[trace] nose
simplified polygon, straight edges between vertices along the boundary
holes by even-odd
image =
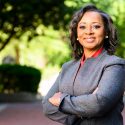
[[[91,35],[89,34],[93,34],[93,30],[92,27],[88,27],[87,29],[86,27],[85,33]]]

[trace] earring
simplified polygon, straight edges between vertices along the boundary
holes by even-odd
[[[105,38],[107,39],[108,37],[106,34]]]
[[[77,42],[79,40],[77,37]]]

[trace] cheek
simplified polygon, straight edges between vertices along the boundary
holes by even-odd
[[[82,37],[84,35],[83,31],[79,30],[77,30],[77,35],[78,37]]]
[[[100,39],[102,41],[105,37],[105,31],[104,33],[103,31],[98,34],[98,39]]]
[[[102,33],[99,37],[101,41],[103,41],[105,37],[104,33],[103,35]]]

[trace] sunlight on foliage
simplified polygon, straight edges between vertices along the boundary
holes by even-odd
[[[63,63],[70,58],[70,51],[68,43],[68,41],[63,41],[61,38],[60,32],[55,30],[54,31],[52,27],[47,28],[42,26],[41,25],[39,29],[38,27],[37,29],[40,35],[35,37],[29,42],[28,41],[28,36],[30,33],[30,31],[27,32],[22,35],[20,39],[11,39],[14,41],[8,45],[1,53],[1,56],[0,61],[2,64],[2,59],[6,56],[10,55],[15,58],[16,58],[16,47],[18,47],[19,51],[19,62],[21,65],[25,65],[32,66],[38,68],[43,72],[43,68],[44,70],[45,78],[47,75],[46,76],[46,72],[48,75],[50,74],[52,75],[53,72],[59,71],[60,68]],[[46,70],[44,69],[49,69],[47,70],[51,69],[52,73],[50,72],[49,74],[48,73],[48,71]],[[42,30],[40,30],[41,27]],[[57,68],[54,67],[59,67]],[[54,69],[56,70],[53,70]]]
[[[116,53],[119,56],[125,58],[125,20],[125,0],[68,0],[64,0],[58,1],[55,5],[53,1],[48,1],[48,4],[44,1],[31,0],[23,2],[21,1],[1,0],[3,6],[0,6],[1,11],[0,26],[1,26],[0,33],[0,50],[2,50],[0,53],[0,63],[2,64],[3,59],[8,56],[14,58],[16,63],[18,63],[22,65],[26,65],[35,67],[41,70],[42,74],[42,79],[46,79],[52,75],[53,75],[60,71],[60,69],[63,63],[71,59],[71,48],[70,48],[68,32],[69,24],[71,20],[72,14],[81,7],[82,7],[86,4],[91,3],[95,4],[97,7],[106,12],[111,16],[118,30],[119,36],[119,47]],[[6,48],[4,45],[7,41]],[[3,49],[1,49],[3,45]]]

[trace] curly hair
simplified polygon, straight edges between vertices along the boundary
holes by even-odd
[[[115,53],[118,41],[117,43],[117,31],[113,23],[113,21],[109,15],[96,7],[97,6],[92,5],[88,5],[82,8],[74,14],[70,24],[70,38],[71,44],[73,51],[73,57],[76,59],[78,59],[82,57],[83,53],[83,49],[82,45],[78,42],[77,37],[77,27],[79,22],[83,16],[86,12],[91,11],[98,12],[101,16],[104,23],[104,26],[106,34],[109,37],[104,39],[104,44],[103,46],[108,53],[109,54],[111,55]]]

